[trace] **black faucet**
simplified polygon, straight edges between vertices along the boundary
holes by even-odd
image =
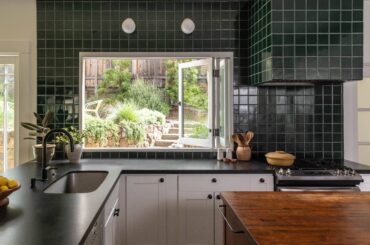
[[[52,129],[54,130],[50,130],[45,136],[42,143],[43,149],[43,153],[42,151],[43,156],[42,161],[41,179],[33,178],[31,178],[31,188],[34,188],[37,180],[38,181],[44,182],[47,181],[47,174],[48,170],[46,160],[46,151],[47,141],[51,134],[57,133],[61,133],[66,135],[69,141],[71,152],[75,151],[74,150],[74,144],[72,136],[66,130],[62,129]]]

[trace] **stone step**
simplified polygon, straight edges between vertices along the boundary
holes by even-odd
[[[171,134],[178,134],[179,132],[179,128],[178,128],[172,127],[174,128],[170,128],[168,133]],[[191,133],[193,129],[191,128],[184,128],[185,133]]]
[[[168,133],[171,134],[178,134],[179,132],[179,128],[170,128]]]
[[[154,146],[161,147],[167,147],[171,145],[177,141],[171,140],[159,140],[155,141],[155,142]]]
[[[177,140],[179,139],[179,135],[177,134],[163,134],[161,138],[163,140]]]
[[[198,125],[200,124],[198,123],[185,123],[185,128],[193,128]],[[179,123],[175,122],[177,123],[173,123],[172,125],[174,128],[178,128],[179,127]]]

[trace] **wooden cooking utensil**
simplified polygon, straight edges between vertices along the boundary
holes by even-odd
[[[254,136],[254,132],[250,131],[249,131],[247,132],[246,133],[246,137],[245,137],[247,140],[246,145],[249,146],[250,146],[250,142],[251,142]]]

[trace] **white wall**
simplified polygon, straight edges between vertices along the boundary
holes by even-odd
[[[32,114],[36,109],[36,72],[37,68],[36,64],[37,60],[36,56],[37,52],[36,47],[36,37],[37,33],[36,28],[36,0],[0,0],[0,53],[5,53],[7,52],[19,54],[19,78],[20,92],[19,97],[22,101],[19,101],[19,112],[17,125],[19,125],[19,121],[33,121],[34,118]],[[24,162],[32,159],[32,149],[31,151],[32,142],[23,140],[23,138],[27,135],[27,131],[23,129],[19,129],[19,156],[18,160],[15,164]]]
[[[370,116],[370,39],[370,15],[368,14],[370,11],[370,0],[364,0],[364,80],[357,82],[348,82],[344,84],[344,158],[350,160],[370,165],[370,128],[369,124]]]

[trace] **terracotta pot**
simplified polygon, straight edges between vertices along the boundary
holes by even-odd
[[[67,155],[67,157],[70,163],[79,163],[81,159],[82,153],[82,145],[80,144],[74,144],[74,150],[72,153],[69,144],[66,144],[65,147],[65,151]]]
[[[236,150],[236,155],[238,160],[247,161],[249,161],[251,158],[251,148],[249,146],[241,147],[243,146],[238,146]]]
[[[38,163],[42,163],[43,153],[42,155],[43,149],[42,144],[38,144],[33,146],[33,154],[35,158]],[[47,144],[46,155],[46,163],[49,163],[53,157],[55,153],[55,149],[56,145],[54,144]]]

